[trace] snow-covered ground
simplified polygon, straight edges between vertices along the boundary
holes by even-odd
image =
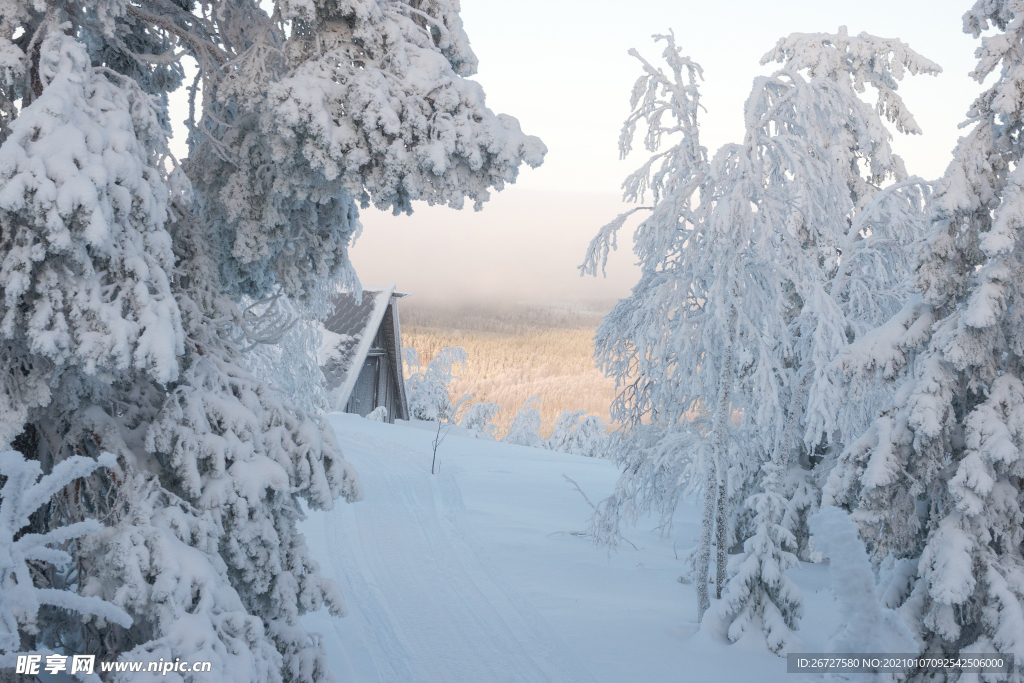
[[[455,683],[530,682],[788,681],[813,679],[807,674],[786,674],[786,659],[770,654],[757,632],[731,645],[724,636],[713,605],[702,630],[697,630],[695,588],[679,582],[684,551],[696,544],[699,514],[692,500],[679,509],[672,538],[660,540],[652,518],[626,532],[629,542],[612,554],[577,533],[585,529],[590,507],[564,476],[572,477],[593,502],[611,493],[618,472],[606,461],[481,440],[452,431],[438,450],[440,473],[430,475],[433,433],[427,423],[391,425],[337,413],[330,417],[347,458],[358,469],[366,498],[353,506],[339,502],[333,512],[312,512],[302,528],[324,574],[339,583],[347,601],[349,616],[339,619],[322,612],[305,617],[306,627],[322,634],[337,680],[363,683],[378,681]],[[821,651],[835,626],[826,566],[804,565],[790,574],[803,591],[806,616],[801,622],[801,652]]]

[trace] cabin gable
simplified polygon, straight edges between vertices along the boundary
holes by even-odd
[[[401,350],[401,339],[397,300],[406,294],[395,292],[393,283],[386,289],[364,288],[361,302],[352,293],[342,293],[336,296],[334,310],[324,322],[324,346],[321,350],[321,364],[332,409],[364,416],[380,406],[386,407],[389,422],[399,419],[409,419]]]

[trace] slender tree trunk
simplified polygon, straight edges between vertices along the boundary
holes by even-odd
[[[793,453],[799,450],[799,446],[802,439],[801,424],[804,418],[804,404],[807,398],[813,367],[807,370],[795,388],[788,413],[786,431],[783,441],[784,450],[777,460],[782,467],[784,472],[788,469]]]
[[[728,320],[728,337],[719,379],[719,394],[711,434],[714,471],[709,473],[705,486],[705,501],[700,551],[697,573],[701,583],[698,587],[698,621],[702,620],[704,614],[710,605],[707,589],[708,570],[710,562],[710,545],[712,528],[717,526],[716,541],[716,598],[720,599],[725,580],[726,566],[726,525],[727,513],[726,490],[726,466],[728,451],[727,434],[733,377],[733,360],[735,341],[735,324],[738,315],[736,309],[731,308]]]
[[[704,614],[710,606],[710,601],[708,593],[708,579],[710,559],[710,550],[715,511],[715,501],[717,488],[707,484],[704,489],[704,507],[702,519],[702,527],[699,552],[695,580],[698,596],[698,623],[702,620]],[[708,482],[714,481],[711,477],[717,478],[717,472],[709,472],[708,477]]]
[[[727,556],[726,486],[724,472],[719,477],[719,483],[717,487],[716,532],[716,599],[721,599],[722,593],[726,578]]]

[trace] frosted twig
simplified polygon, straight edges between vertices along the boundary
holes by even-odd
[[[576,481],[571,478],[567,475],[563,473],[563,478],[574,486],[590,507],[596,512],[597,508],[583,491]]]
[[[566,534],[577,537],[582,537],[594,539],[595,535],[589,532],[577,531],[556,531],[548,534],[548,536],[564,535]],[[631,541],[623,536],[620,535],[620,539],[631,545],[635,550],[639,551],[639,548]]]

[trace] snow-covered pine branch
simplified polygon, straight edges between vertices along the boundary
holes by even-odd
[[[78,456],[63,461],[44,476],[38,461],[27,460],[18,451],[0,451],[0,476],[5,477],[0,493],[0,667],[13,667],[13,653],[23,651],[23,635],[33,638],[39,631],[38,617],[41,606],[47,605],[80,613],[81,617],[113,622],[125,628],[132,627],[132,618],[116,605],[91,595],[84,595],[74,590],[37,585],[33,577],[38,574],[38,565],[47,564],[63,571],[73,557],[60,547],[102,529],[102,524],[91,518],[49,529],[41,533],[32,530],[31,515],[50,502],[51,497],[75,479],[87,476],[100,467],[113,467],[117,463],[111,454],[103,454],[96,460]],[[34,649],[31,639],[29,649]]]
[[[453,0],[422,2],[383,0],[282,2],[272,18],[255,11],[229,71],[210,69],[203,116],[193,123],[188,167],[206,220],[216,229],[225,282],[242,293],[263,297],[271,282],[304,297],[315,281],[335,277],[347,264],[347,247],[358,226],[357,204],[411,213],[413,200],[461,208],[468,197],[479,210],[491,191],[515,180],[521,164],[540,165],[546,149],[539,139],[522,134],[517,119],[488,110],[481,86],[467,78],[477,67]]]

